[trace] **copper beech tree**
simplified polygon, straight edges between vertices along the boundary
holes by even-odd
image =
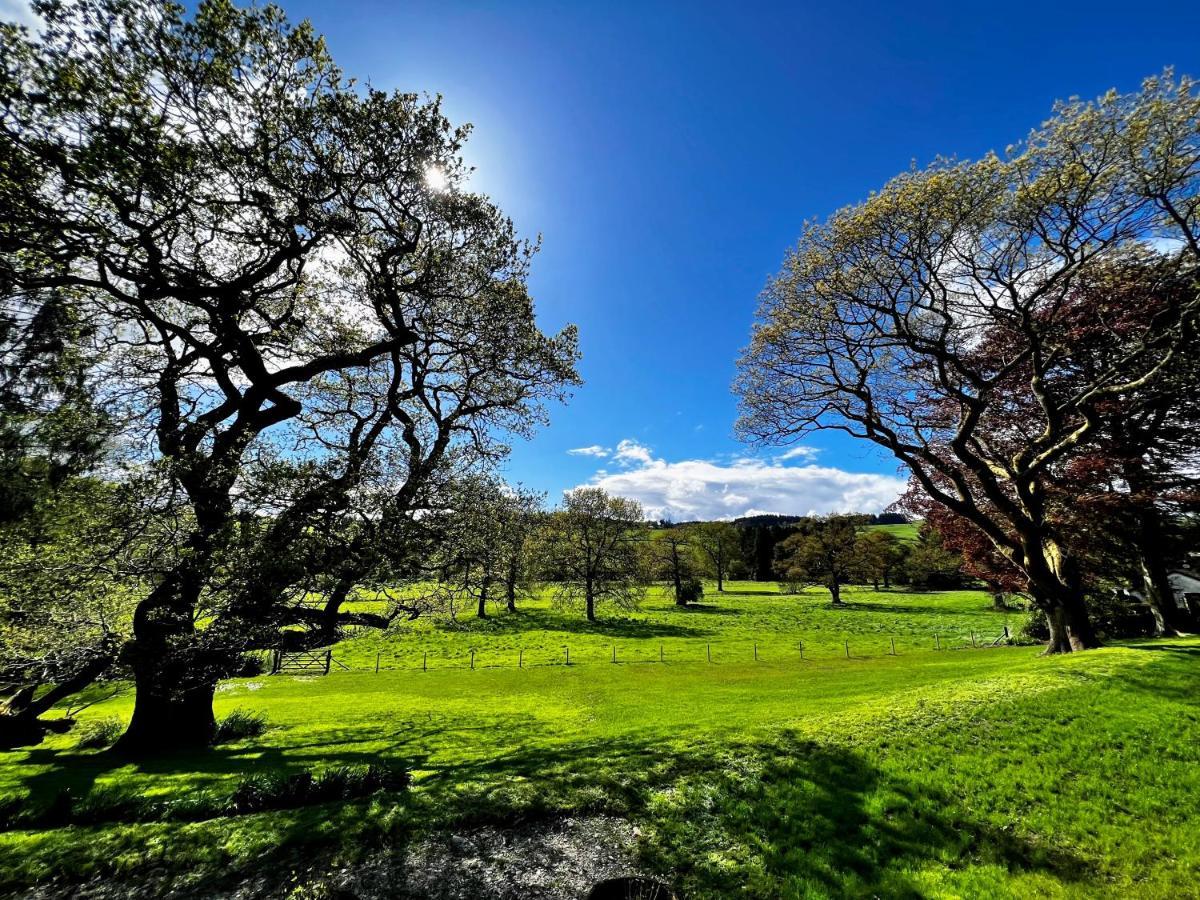
[[[524,279],[533,249],[486,197],[468,191],[461,149],[468,130],[450,125],[435,99],[358,87],[344,79],[307,23],[292,28],[275,6],[237,7],[227,0],[202,1],[194,10],[147,0],[45,0],[34,5],[45,27],[36,37],[11,24],[0,25],[0,277],[12,303],[32,311],[65,297],[91,334],[95,393],[125,424],[117,442],[128,464],[161,479],[182,509],[180,529],[132,614],[132,636],[119,653],[137,685],[133,717],[118,749],[138,754],[211,740],[213,690],[248,650],[328,647],[347,626],[384,626],[397,614],[415,614],[398,597],[387,615],[346,609],[358,588],[384,584],[402,570],[420,531],[420,510],[438,506],[437,492],[456,468],[492,461],[504,453],[503,434],[527,432],[577,379],[575,329],[548,337],[538,329]]]
[[[1191,272],[1200,261],[1200,101],[1190,80],[1167,73],[1130,95],[1110,93],[1093,102],[1070,101],[1021,145],[972,163],[943,160],[899,176],[862,204],[841,210],[823,224],[810,224],[763,296],[752,340],[740,363],[741,433],[760,442],[787,443],[817,429],[836,429],[876,443],[893,453],[932,499],[974,524],[1021,574],[1034,604],[1046,612],[1052,633],[1048,652],[1065,652],[1097,646],[1084,598],[1079,561],[1052,514],[1048,494],[1054,468],[1099,432],[1103,407],[1136,391],[1144,398],[1165,385],[1182,355],[1193,352],[1200,301]],[[1129,331],[1102,365],[1087,373],[1078,366],[1071,336],[1072,290],[1087,275],[1144,247],[1191,285],[1142,326]],[[1031,400],[1013,417],[1013,391]],[[996,352],[976,352],[985,339]]]
[[[1200,364],[1194,354],[1178,354],[1173,365],[1151,384],[1136,386],[1095,406],[1095,424],[1087,437],[1045,470],[1046,513],[1074,556],[1081,561],[1092,590],[1131,585],[1140,587],[1153,615],[1157,635],[1175,635],[1194,626],[1175,602],[1168,578],[1169,567],[1183,558],[1178,539],[1183,516],[1196,510],[1200,485],[1195,474],[1200,456],[1200,409],[1194,401],[1200,386]],[[1077,278],[1058,314],[1057,326],[1071,346],[1070,365],[1057,374],[1054,387],[1062,393],[1089,384],[1160,318],[1195,292],[1195,270],[1154,254],[1138,254],[1091,268]],[[913,479],[898,505],[932,523],[948,543],[963,554],[968,574],[983,581],[996,596],[1026,589],[1020,572],[973,523],[934,500]],[[981,425],[981,437],[994,447],[1009,447],[1027,438],[1038,420],[1037,398],[1022,389],[1027,373],[1019,371],[998,389],[1008,407],[1006,415],[992,417]],[[973,352],[976,357],[1001,358],[1009,336],[1000,331],[981,340]]]

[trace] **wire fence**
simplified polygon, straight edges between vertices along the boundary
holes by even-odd
[[[990,649],[1014,644],[1008,625],[1001,632],[933,633],[926,639],[913,636],[863,635],[833,641],[822,640],[715,642],[647,642],[571,645],[556,648],[515,646],[502,648],[426,649],[380,650],[372,654],[359,651],[349,656],[332,651],[320,652],[322,665],[314,665],[312,655],[277,653],[272,658],[271,674],[298,675],[319,675],[339,670],[384,672],[407,671],[544,668],[601,665],[645,665],[681,663],[759,663],[849,661],[904,655]]]

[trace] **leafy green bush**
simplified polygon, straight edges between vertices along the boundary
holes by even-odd
[[[267,729],[267,718],[265,714],[240,709],[236,709],[218,723],[214,741],[219,744],[261,735]]]
[[[77,735],[76,748],[81,749],[105,749],[113,745],[123,732],[124,728],[123,723],[115,718],[106,718],[86,722],[77,727]]]
[[[680,599],[685,603],[693,603],[698,602],[703,598],[704,592],[703,582],[699,579],[694,577],[689,577],[681,580],[680,587]]]

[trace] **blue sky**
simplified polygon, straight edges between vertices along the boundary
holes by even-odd
[[[373,2],[285,2],[292,18],[311,17],[345,71],[380,87],[443,93],[449,116],[476,125],[467,156],[478,167],[472,185],[492,194],[526,234],[544,236],[531,283],[545,327],[579,324],[586,384],[533,441],[515,445],[507,475],[551,494],[609,473],[603,483],[677,519],[761,510],[802,513],[844,507],[879,508],[896,489],[896,465],[867,446],[832,434],[810,441],[810,451],[781,461],[778,453],[753,453],[731,436],[737,408],[729,390],[737,354],[747,339],[758,292],[799,234],[801,223],[862,198],[897,171],[941,153],[969,158],[1016,141],[1049,114],[1055,98],[1137,88],[1141,78],[1169,66],[1200,76],[1200,4],[873,4]],[[608,456],[568,453],[591,446]]]
[[[729,390],[736,358],[747,339],[759,290],[799,234],[802,222],[861,199],[901,169],[942,154],[971,158],[1017,140],[1049,114],[1055,98],[1131,89],[1167,65],[1200,77],[1200,3],[894,4],[417,2],[282,0],[291,19],[311,18],[345,72],[378,87],[442,93],[451,119],[475,123],[467,158],[478,168],[471,184],[495,197],[526,235],[544,235],[531,283],[545,329],[579,325],[586,383],[535,439],[515,445],[507,476],[547,492],[555,503],[564,488],[596,480],[677,519],[767,511],[804,513],[842,508],[876,509],[889,501],[899,484],[895,464],[866,445],[834,434],[819,436],[789,458],[740,446],[731,435],[737,408]],[[1,13],[23,0],[0,0]]]

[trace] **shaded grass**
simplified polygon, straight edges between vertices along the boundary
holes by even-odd
[[[796,656],[622,665],[337,673],[325,678],[260,678],[229,682],[217,695],[218,716],[243,708],[270,717],[264,735],[195,754],[131,764],[104,752],[75,751],[69,734],[27,751],[0,755],[0,793],[28,806],[48,803],[65,788],[81,799],[91,792],[130,790],[164,804],[203,791],[226,796],[249,777],[283,778],[307,771],[384,762],[414,773],[407,793],[189,822],[116,823],[0,833],[0,885],[21,885],[57,874],[143,877],[149,869],[229,885],[249,872],[274,871],[283,882],[315,859],[351,860],[431,830],[601,812],[633,818],[643,830],[638,849],[645,863],[690,897],[961,896],[1188,896],[1200,861],[1200,701],[1200,639],[1143,642],[1060,658],[1039,658],[1037,648],[801,660]],[[718,600],[731,614],[646,612],[655,622],[693,628],[741,627],[747,617],[777,622],[789,608],[754,610],[752,598]],[[972,619],[983,597],[894,595],[889,600],[915,610],[946,603],[949,615]],[[87,710],[85,717],[128,717],[132,697],[126,694]],[[892,612],[896,629],[934,612]],[[806,607],[798,606],[810,624],[833,625]],[[863,610],[826,610],[841,621]]]

